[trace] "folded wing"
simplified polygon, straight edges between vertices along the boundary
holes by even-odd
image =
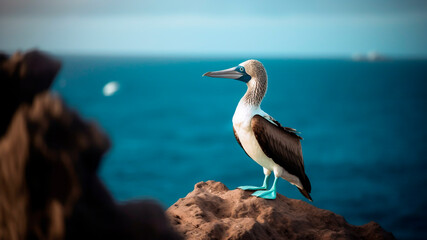
[[[251,121],[251,126],[257,140],[262,150],[268,157],[272,158],[274,162],[285,169],[289,173],[299,178],[302,184],[303,189],[309,193],[311,192],[311,185],[309,180],[305,173],[304,166],[301,144],[300,141],[301,137],[297,135],[295,129],[283,127],[276,120],[272,119],[273,123],[259,115],[255,115]],[[301,192],[305,195],[307,194]]]

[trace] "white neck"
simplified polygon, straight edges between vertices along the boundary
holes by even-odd
[[[266,79],[262,79],[252,78],[247,84],[247,90],[245,94],[242,98],[241,101],[245,101],[247,104],[259,107],[261,103],[264,96],[265,96],[267,89],[267,83]]]
[[[248,88],[245,94],[240,100],[233,116],[233,125],[235,124],[239,124],[243,123],[250,124],[250,120],[251,120],[253,116],[257,114],[263,116],[267,114],[265,112],[261,110],[260,105],[263,95],[260,98],[259,96],[255,86],[249,86],[249,84],[248,83]]]

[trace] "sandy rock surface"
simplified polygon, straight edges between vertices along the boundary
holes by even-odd
[[[317,208],[305,201],[290,199],[279,194],[276,200],[267,200],[251,196],[252,191],[245,191],[238,189],[230,191],[223,183],[212,181],[197,183],[193,191],[184,198],[180,199],[166,211],[175,229],[188,239],[291,239],[395,239],[391,233],[387,232],[377,223],[371,222],[361,226],[355,226],[346,222],[344,218],[330,211]]]

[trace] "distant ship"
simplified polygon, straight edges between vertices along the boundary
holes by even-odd
[[[372,51],[365,54],[361,54],[357,53],[352,55],[352,57],[351,57],[353,61],[382,61],[389,60],[389,58],[377,52],[373,51]]]

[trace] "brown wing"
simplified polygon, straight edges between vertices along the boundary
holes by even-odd
[[[301,140],[304,139],[298,135],[299,132],[295,129],[287,127],[283,127],[279,122],[270,116],[269,117],[271,121],[272,121],[279,127],[296,137]]]
[[[238,143],[248,156],[250,157],[245,150],[242,145],[236,131],[234,127],[233,128],[234,135]]]
[[[305,190],[310,193],[311,189],[311,185],[309,180],[305,173],[300,138],[295,132],[296,131],[289,128],[284,128],[276,120],[277,126],[273,124],[260,115],[255,115],[251,121],[251,126],[258,142],[262,150],[268,157],[272,158],[274,162],[282,167],[291,174],[299,178]]]

